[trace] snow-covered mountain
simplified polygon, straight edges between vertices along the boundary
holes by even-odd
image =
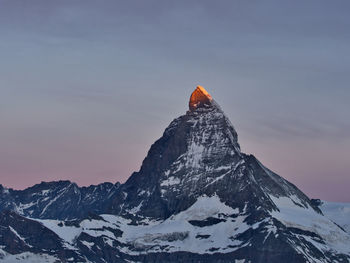
[[[108,205],[109,201],[114,199],[120,184],[104,183],[97,185],[92,185],[88,187],[78,187],[76,184],[69,181],[58,181],[56,182],[44,182],[35,185],[24,190],[16,190],[5,188],[0,184],[0,210],[11,210],[21,215],[33,218],[52,219],[69,219],[80,218],[86,216],[90,213],[100,213],[104,212]]]
[[[349,233],[350,233],[350,203],[329,202],[317,199],[315,200],[316,199],[312,200],[321,209],[324,215],[336,223]]]
[[[198,86],[191,96],[188,111],[170,124],[161,138],[152,145],[139,171],[132,174],[124,185],[104,184],[99,192],[93,187],[89,191],[68,183],[60,188],[34,186],[26,195],[12,190],[1,188],[0,208],[13,211],[2,211],[0,225],[0,252],[5,262],[14,261],[17,256],[19,261],[68,262],[273,262],[350,262],[350,234],[348,230],[349,219],[345,205],[341,210],[345,216],[338,223],[336,214],[340,208],[332,204],[310,199],[295,186],[267,168],[252,155],[247,155],[241,152],[236,131],[219,106],[203,88]]]

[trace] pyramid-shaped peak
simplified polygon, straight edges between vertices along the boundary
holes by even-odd
[[[191,111],[195,111],[194,110],[205,105],[211,105],[212,100],[213,100],[211,96],[203,87],[198,85],[191,95],[189,103],[189,107]]]

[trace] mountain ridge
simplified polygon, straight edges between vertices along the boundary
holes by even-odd
[[[90,213],[98,213],[103,211],[105,203],[108,199],[113,199],[116,191],[119,187],[120,183],[113,184],[106,182],[100,184],[80,187],[75,183],[68,180],[58,180],[60,181],[43,182],[21,190],[17,190],[10,188],[6,188],[0,185],[0,210],[11,210],[15,211],[21,215],[35,218],[48,219],[65,219],[67,220],[86,216]]]
[[[241,152],[237,132],[218,104],[202,87],[197,87],[190,97],[189,111],[172,121],[163,134],[150,148],[138,172],[134,172],[124,184],[103,184],[82,189],[70,182],[43,183],[26,190],[22,197],[18,192],[1,189],[0,209],[4,220],[0,222],[4,233],[0,235],[0,253],[5,259],[19,253],[23,257],[37,257],[39,252],[50,259],[55,258],[60,262],[204,262],[281,262],[287,259],[291,262],[350,262],[350,234],[322,212],[322,204],[309,198],[293,184],[267,168],[256,157]],[[56,246],[48,251],[45,244],[33,238],[33,233],[22,230],[24,223],[41,230],[45,237],[55,234]],[[5,233],[10,233],[16,240],[15,244],[6,239]],[[53,190],[48,192],[47,184],[53,185]],[[33,215],[37,218],[26,218]]]

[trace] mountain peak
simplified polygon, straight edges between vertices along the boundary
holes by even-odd
[[[195,111],[194,110],[205,105],[211,105],[211,103],[213,100],[211,96],[203,87],[198,85],[191,95],[189,103],[189,107],[191,111]]]

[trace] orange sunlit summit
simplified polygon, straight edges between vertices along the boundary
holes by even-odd
[[[197,108],[201,105],[209,103],[213,100],[211,96],[203,87],[198,85],[194,91],[191,95],[189,103],[189,107],[191,111],[196,109]]]

